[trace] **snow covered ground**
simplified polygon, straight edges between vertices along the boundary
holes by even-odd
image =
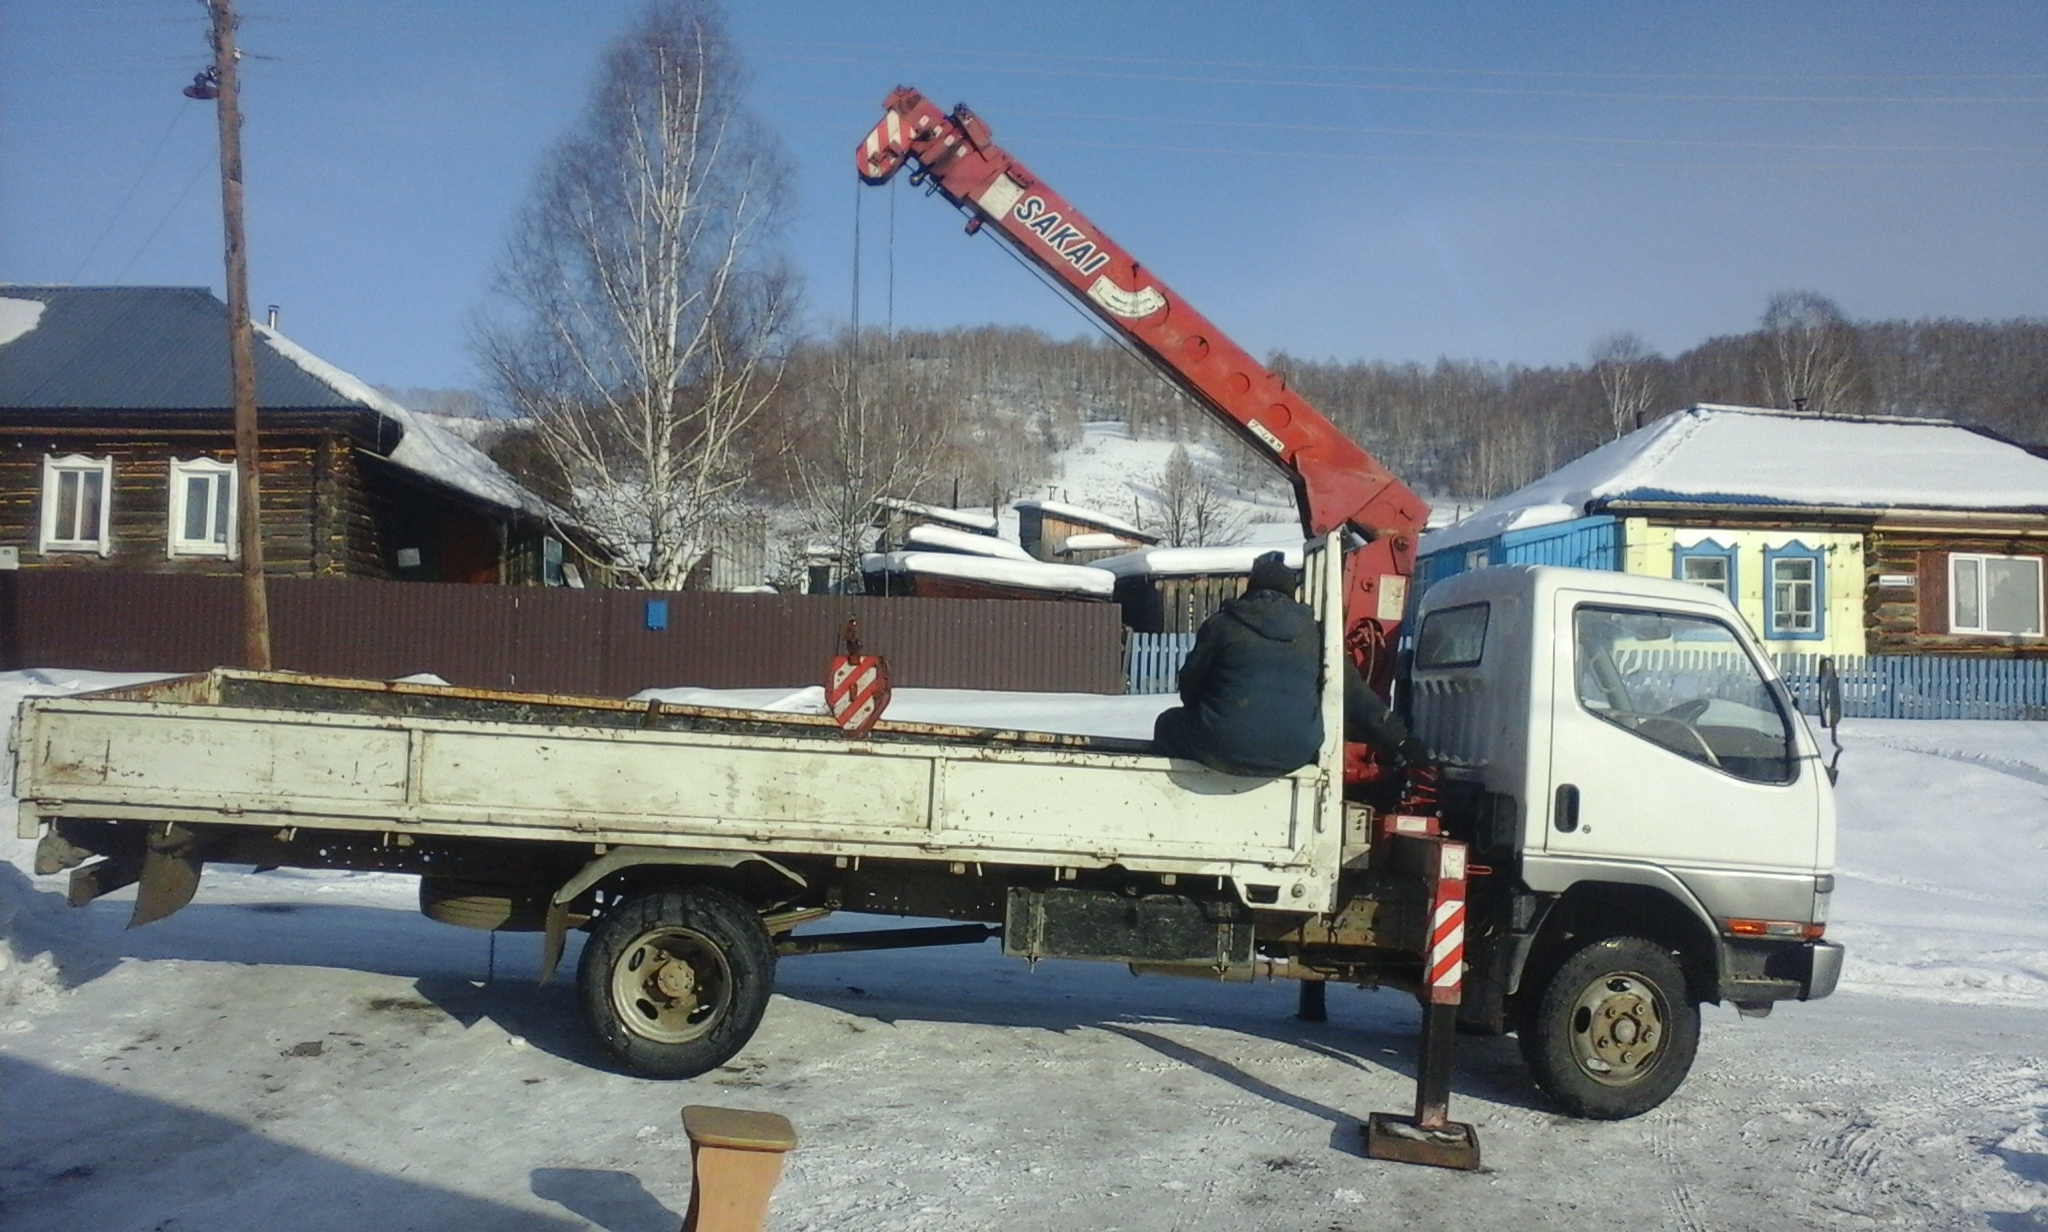
[[[1830,934],[1850,946],[1842,992],[1755,1023],[1710,1010],[1693,1078],[1663,1109],[1635,1121],[1597,1125],[1556,1115],[1523,1074],[1512,1040],[1461,1040],[1452,1111],[1477,1125],[1488,1167],[1468,1175],[1373,1162],[1358,1155],[1357,1121],[1370,1109],[1403,1110],[1412,1098],[1413,1002],[1394,994],[1332,990],[1328,1024],[1295,1022],[1292,985],[1217,986],[1080,963],[1015,964],[985,947],[786,959],[766,1022],[750,1047],[718,1073],[674,1084],[606,1071],[563,984],[533,988],[538,939],[451,929],[416,916],[409,878],[209,870],[197,903],[162,923],[124,932],[127,901],[64,908],[60,879],[30,876],[27,845],[9,838],[0,878],[0,1227],[30,1229],[588,1229],[673,1232],[689,1199],[682,1103],[782,1111],[803,1136],[774,1202],[775,1229],[1566,1228],[1897,1228],[2048,1229],[2048,723],[1852,721],[1846,727],[1838,885]],[[1008,698],[905,694],[897,707],[921,717],[1059,725],[1076,707],[1055,699],[1027,720]],[[1149,728],[1150,697],[1087,725],[1113,734]],[[30,681],[0,678],[6,711]],[[53,672],[41,688],[93,681]]]

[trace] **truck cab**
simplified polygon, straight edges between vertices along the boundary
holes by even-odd
[[[1473,1028],[1519,1030],[1531,1067],[1569,1105],[1575,1086],[1601,1098],[1581,1110],[1597,1116],[1631,1085],[1630,1062],[1669,1051],[1624,1047],[1598,1026],[1610,1014],[1654,1035],[1682,1028],[1683,1002],[1732,1003],[1747,1016],[1762,1016],[1778,1001],[1828,996],[1839,972],[1842,948],[1823,939],[1834,861],[1835,805],[1831,779],[1813,736],[1742,619],[1722,595],[1697,585],[1631,574],[1505,565],[1461,574],[1435,585],[1418,604],[1407,704],[1415,732],[1445,764],[1445,825],[1472,843],[1472,860],[1489,871],[1474,883],[1475,917],[1492,923],[1475,938],[1463,1020]],[[1640,970],[1651,951],[1670,957],[1680,986]]]

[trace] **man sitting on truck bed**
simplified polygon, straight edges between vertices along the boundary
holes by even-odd
[[[1228,774],[1272,778],[1314,761],[1323,738],[1320,708],[1321,632],[1310,608],[1292,597],[1300,578],[1278,551],[1262,554],[1253,564],[1246,592],[1204,622],[1178,677],[1182,706],[1163,711],[1156,720],[1154,740],[1167,755],[1189,759]],[[1347,663],[1345,686],[1346,738],[1367,742],[1410,761],[1424,760],[1424,751]]]

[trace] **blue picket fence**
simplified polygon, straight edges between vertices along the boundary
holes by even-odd
[[[1837,656],[1834,663],[1841,680],[1844,715],[1858,718],[2048,720],[2048,658],[2014,659],[1983,659],[1924,656]],[[1172,693],[1177,690],[1179,666],[1192,647],[1195,635],[1128,633],[1124,658],[1126,692],[1136,694]],[[1817,711],[1819,659],[1817,655],[1775,655],[1776,667],[1802,710]]]
[[[1928,656],[1838,656],[1834,663],[1841,680],[1844,715],[1851,717],[1914,719],[2015,719],[2048,720],[2048,659],[1977,659]],[[1817,707],[1819,655],[1781,655],[1775,657],[1778,670],[1802,708],[1811,712]]]
[[[1180,665],[1193,647],[1196,635],[1192,633],[1149,633],[1127,632],[1124,656],[1126,692],[1130,694],[1160,694],[1177,692]]]

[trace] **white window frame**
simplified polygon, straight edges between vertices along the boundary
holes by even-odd
[[[206,557],[238,559],[238,497],[236,469],[233,464],[202,456],[187,460],[171,458],[167,530],[167,557]],[[196,477],[210,477],[216,486],[225,489],[226,509],[225,541],[219,542],[209,539],[188,539],[184,535],[188,502],[188,480]]]
[[[111,555],[111,509],[113,493],[113,461],[111,456],[95,458],[74,454],[60,457],[45,455],[43,465],[42,502],[38,551],[42,553],[93,552],[103,557]],[[58,491],[61,477],[66,474],[79,474],[82,492],[84,475],[97,474],[102,482],[98,523],[92,538],[63,537],[57,533]]]
[[[1948,587],[1949,631],[1955,633],[2005,637],[2043,637],[2045,631],[2039,627],[2032,631],[1995,630],[1985,627],[1989,606],[1989,597],[1986,592],[1989,564],[1993,562],[2015,562],[2033,565],[2035,576],[2034,606],[2037,625],[2048,618],[2048,610],[2044,610],[2044,574],[2048,574],[2048,558],[2037,556],[2022,556],[1970,553],[1950,553],[1948,564]],[[1970,561],[1977,565],[1976,598],[1978,621],[1976,626],[1965,626],[1958,621],[1956,572],[1958,561]]]

